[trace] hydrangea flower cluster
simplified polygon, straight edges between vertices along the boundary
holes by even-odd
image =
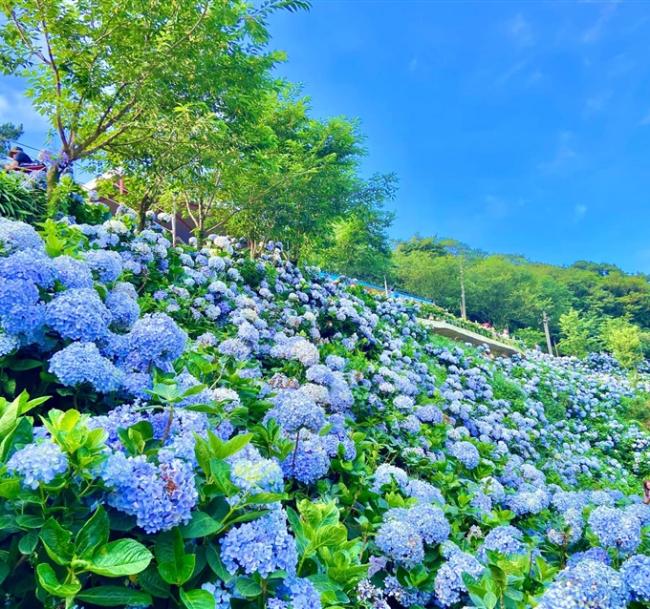
[[[29,444],[12,455],[6,465],[8,471],[21,477],[23,485],[36,490],[40,484],[46,484],[52,482],[57,476],[65,473],[68,468],[68,459],[59,446],[48,438],[40,442]]]
[[[247,574],[258,573],[265,577],[279,570],[284,571],[290,575],[295,574],[297,561],[297,552],[294,538],[288,533],[286,516],[283,510],[277,508],[268,514],[250,522],[243,523],[232,529],[225,535],[221,543],[221,560],[228,571],[233,574],[239,571]]]
[[[625,609],[628,601],[628,594],[626,585],[621,575],[611,568],[601,562],[590,560],[583,560],[574,566],[568,567],[560,573],[557,579],[543,595],[537,607],[541,609],[584,609],[590,607],[606,607],[612,609]]]
[[[648,602],[647,531],[650,509],[630,493],[650,454],[650,436],[638,427],[620,422],[620,401],[650,387],[644,374],[636,388],[607,357],[591,357],[584,362],[532,353],[510,359],[490,359],[484,351],[433,343],[418,321],[418,308],[413,303],[365,294],[348,283],[288,263],[279,244],[272,244],[253,262],[241,241],[210,235],[201,247],[173,246],[155,224],[137,232],[129,213],[119,213],[100,226],[69,225],[86,236],[90,245],[52,259],[37,232],[21,223],[0,220],[0,357],[17,355],[43,359],[58,382],[86,396],[88,387],[108,396],[94,398],[89,427],[106,430],[105,462],[97,472],[103,489],[91,499],[128,515],[150,536],[188,522],[196,509],[204,509],[201,474],[195,453],[196,439],[212,431],[222,440],[253,430],[255,443],[227,457],[220,483],[231,489],[222,505],[244,515],[214,542],[230,579],[197,584],[212,595],[220,609],[243,600],[235,582],[240,577],[271,578],[266,602],[271,609],[319,607],[318,578],[306,579],[298,566],[303,542],[286,510],[298,496],[316,501],[344,496],[339,511],[353,544],[361,522],[369,532],[354,560],[370,568],[349,601],[377,609],[414,606],[459,607],[470,604],[463,576],[481,577],[492,552],[510,556],[529,552],[565,569],[541,596],[540,608],[622,607],[629,602]],[[32,444],[9,453],[6,466],[30,491],[68,471],[67,458],[39,427]],[[169,408],[151,398],[154,368],[174,378],[179,391],[196,390]],[[137,457],[123,445],[125,430],[134,425],[151,429],[150,447]],[[404,569],[426,569],[428,583],[421,589],[404,583]],[[511,524],[498,526],[505,509],[513,513]],[[273,419],[280,430],[266,437]]]

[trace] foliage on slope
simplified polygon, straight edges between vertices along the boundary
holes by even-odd
[[[206,608],[408,607],[613,608],[650,606],[650,507],[641,503],[640,488],[650,462],[650,436],[628,418],[628,405],[650,388],[643,374],[634,386],[609,358],[552,359],[534,352],[513,360],[490,360],[484,352],[431,337],[416,321],[417,308],[328,281],[286,262],[279,245],[270,243],[256,261],[238,241],[212,235],[201,249],[174,247],[154,224],[138,232],[136,219],[124,213],[100,225],[49,222],[39,236],[29,225],[0,219],[0,379],[4,396],[0,415],[1,577],[4,596],[12,607],[131,606]]]

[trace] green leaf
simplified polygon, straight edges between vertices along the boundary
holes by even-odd
[[[92,516],[78,532],[75,541],[75,554],[80,557],[85,558],[89,558],[95,551],[99,547],[107,543],[109,538],[109,520],[104,508],[100,505]]]
[[[39,583],[44,590],[54,596],[66,598],[75,596],[81,589],[81,585],[78,581],[64,584],[60,583],[54,570],[48,563],[42,563],[37,565],[36,569]]]
[[[117,577],[127,575],[133,575],[142,572],[149,564],[152,558],[152,554],[143,544],[131,539],[121,539],[104,545],[97,550],[87,566],[87,570],[97,574],[109,577]]]
[[[88,589],[76,595],[77,600],[100,606],[113,607],[123,607],[129,605],[138,605],[149,606],[152,602],[152,598],[148,593],[119,586],[100,586]]]
[[[253,434],[240,434],[223,443],[219,452],[221,454],[213,454],[217,458],[224,459],[236,453],[249,443],[253,436]]]
[[[32,424],[30,420],[26,417],[20,417],[15,424],[7,434],[0,444],[0,460],[4,462],[16,444],[24,445],[32,442],[33,437]]]
[[[12,371],[25,371],[39,367],[43,365],[43,361],[39,360],[27,359],[20,359],[11,364],[9,367]]]
[[[194,570],[196,559],[194,554],[185,554],[183,538],[178,528],[174,530],[161,534],[156,541],[154,548],[157,563],[158,571],[163,580],[170,584],[174,584],[180,586],[190,579]]]
[[[20,491],[20,483],[18,479],[14,478],[15,479],[8,479],[0,481],[0,497],[6,499],[15,499],[19,495]]]
[[[49,518],[46,522],[41,530],[40,535],[41,540],[49,557],[56,563],[60,565],[68,565],[72,559],[73,553],[72,534],[59,525],[53,518]]]
[[[214,544],[208,544],[206,551],[206,559],[209,566],[216,575],[227,584],[236,576],[229,573],[223,564],[221,560],[219,551]]]
[[[222,529],[222,524],[204,512],[199,511],[195,511],[192,516],[191,521],[185,526],[181,527],[181,531],[184,538],[189,539],[204,537],[214,534]]]
[[[271,511],[267,509],[263,510],[260,510],[245,512],[234,518],[229,520],[228,523],[230,525],[235,524],[252,521],[261,517],[269,513]]]
[[[239,592],[244,596],[248,598],[254,598],[258,596],[262,593],[262,589],[259,583],[255,580],[249,577],[241,577],[237,579],[235,586],[238,592]]]
[[[207,591],[206,590],[198,589],[187,591],[187,592],[180,588],[180,598],[183,604],[186,609],[215,609],[216,604],[214,595]]]
[[[151,565],[148,568],[137,576],[137,582],[142,588],[153,596],[160,598],[168,598],[170,595],[170,586],[160,576],[155,566]]]
[[[27,555],[31,555],[34,551],[37,545],[39,540],[39,536],[37,531],[31,531],[19,539],[18,548],[21,554]]]
[[[43,527],[45,521],[44,520],[43,516],[39,515],[29,514],[21,514],[16,517],[16,522],[21,528],[30,529],[37,529]]]

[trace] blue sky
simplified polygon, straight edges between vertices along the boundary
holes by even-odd
[[[364,172],[397,172],[401,189],[393,207],[398,215],[391,234],[395,238],[406,238],[413,234],[451,236],[485,250],[524,254],[532,259],[565,265],[580,258],[613,262],[630,271],[650,272],[650,2],[479,2],[315,0],[311,12],[278,14],[270,21],[274,47],[286,50],[290,59],[278,71],[289,79],[303,84],[317,116],[343,115],[360,118],[368,152]],[[0,77],[0,120],[24,122],[26,142],[41,146],[47,128],[22,95],[22,82]]]
[[[318,116],[341,114],[361,119],[369,155],[364,167],[367,172],[395,171],[400,176],[400,191],[394,206],[398,216],[391,235],[403,239],[414,233],[452,236],[485,250],[525,254],[532,259],[562,264],[585,258],[616,263],[629,271],[650,272],[650,2],[477,2],[316,0],[310,13],[277,15],[272,22],[273,45],[288,51],[289,61],[279,71],[289,79],[303,83]]]

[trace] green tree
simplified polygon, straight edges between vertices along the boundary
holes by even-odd
[[[0,152],[6,154],[9,150],[12,141],[15,141],[21,137],[23,133],[23,126],[14,124],[9,122],[4,123],[0,123]]]
[[[265,240],[282,241],[288,254],[293,260],[300,260],[308,253],[312,244],[326,238],[333,221],[344,216],[351,208],[354,195],[358,186],[357,169],[363,151],[356,124],[340,117],[323,121],[309,117],[307,100],[294,98],[291,91],[284,90],[280,94],[267,96],[257,129],[251,131],[255,135],[238,165],[232,167],[222,178],[227,195],[226,208],[219,211],[228,217],[227,228],[233,234],[244,237],[248,242],[253,256],[257,253]]]
[[[271,11],[282,7],[294,10],[308,6],[304,0],[269,0],[256,9],[243,2],[212,0],[194,2],[169,2],[162,0],[148,0],[138,3],[103,0],[82,0],[78,2],[60,2],[56,0],[2,0],[4,18],[0,30],[0,65],[5,72],[28,78],[28,94],[37,110],[49,120],[60,141],[60,153],[48,172],[48,184],[51,190],[66,165],[117,148],[125,149],[141,139],[151,137],[161,116],[169,115],[178,105],[207,100],[214,112],[219,112],[223,103],[228,103],[228,84],[245,78],[260,65],[271,67],[282,56],[263,52],[267,39],[266,20]]]
[[[642,334],[640,328],[632,324],[627,319],[619,318],[607,320],[603,325],[602,336],[606,349],[618,360],[620,364],[626,368],[631,369],[638,365],[643,359],[643,353]]]
[[[351,209],[340,218],[334,220],[331,224],[331,235],[324,241],[314,243],[308,255],[308,260],[330,271],[336,272],[352,277],[380,282],[391,275],[391,254],[389,238],[387,232],[393,219],[393,214],[384,209],[385,201],[393,198],[396,188],[396,178],[392,175],[377,175],[367,181],[359,180],[358,190],[351,199]]]
[[[572,309],[560,316],[559,321],[562,337],[557,346],[560,353],[564,355],[573,355],[583,359],[589,353],[599,350],[602,346],[598,332],[599,328],[599,323],[596,318],[584,316],[574,309]]]

